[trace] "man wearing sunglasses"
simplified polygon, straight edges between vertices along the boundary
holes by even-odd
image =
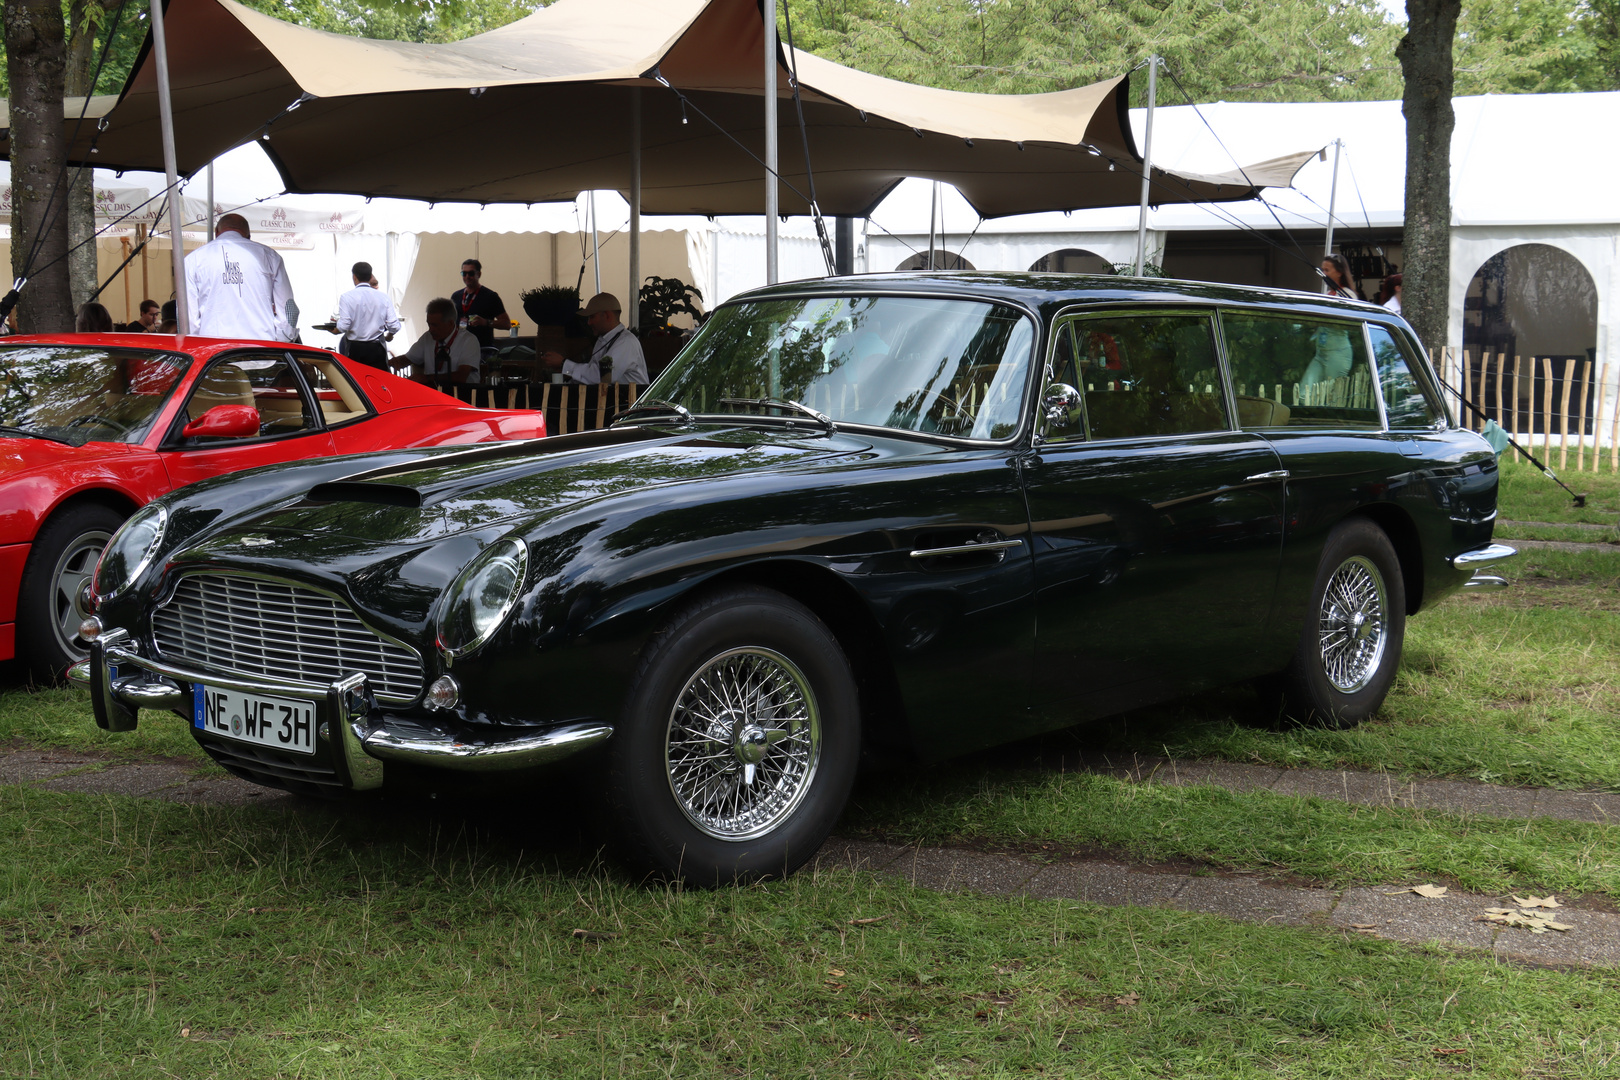
[[[463,262],[461,269],[463,288],[454,292],[450,298],[457,308],[458,322],[472,334],[481,348],[493,347],[494,329],[509,329],[511,325],[502,300],[494,291],[481,286],[481,262],[475,258]]]

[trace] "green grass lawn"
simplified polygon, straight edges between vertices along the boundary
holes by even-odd
[[[1554,471],[1574,492],[1587,496],[1585,509],[1575,509],[1566,491],[1510,450],[1502,455],[1499,515],[1508,520],[1556,523],[1593,523],[1613,526],[1620,523],[1620,474],[1607,470],[1607,460],[1603,471],[1558,470],[1553,460]]]
[[[921,892],[899,882],[839,871],[735,890],[684,892],[623,882],[549,840],[568,805],[531,801],[528,816],[440,804],[341,811],[314,806],[292,815],[0,788],[0,827],[8,837],[0,898],[0,1075],[78,1080],[236,1077],[371,1078],[1100,1076],[1201,1078],[1610,1077],[1620,1041],[1620,978],[1611,973],[1537,971],[1328,931],[1249,925],[1165,910]]]

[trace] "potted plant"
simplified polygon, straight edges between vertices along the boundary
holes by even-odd
[[[525,312],[536,326],[565,326],[571,323],[577,314],[580,306],[578,287],[558,285],[550,285],[524,291],[519,296]]]
[[[649,276],[639,290],[639,326],[641,335],[667,335],[675,332],[668,322],[676,314],[686,314],[699,319],[702,313],[692,300],[702,301],[701,293],[695,287],[675,278]]]

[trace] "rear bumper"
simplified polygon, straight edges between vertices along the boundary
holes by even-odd
[[[108,731],[134,730],[140,709],[160,709],[188,716],[193,712],[194,689],[198,684],[250,694],[309,700],[317,706],[317,753],[324,754],[340,785],[357,791],[381,787],[384,761],[393,761],[467,771],[504,771],[526,768],[559,760],[605,741],[614,733],[611,725],[589,720],[561,724],[539,731],[469,733],[448,723],[441,724],[385,713],[376,706],[366,675],[357,672],[325,685],[256,677],[249,679],[187,669],[144,656],[125,630],[112,628],[91,643],[91,657],[69,669],[69,679],[90,689],[96,724]]]
[[[1473,576],[1462,587],[1472,590],[1504,588],[1510,583],[1500,576],[1481,572],[1484,567],[1492,566],[1517,556],[1518,550],[1510,546],[1495,543],[1453,556],[1450,560],[1451,565],[1457,570],[1474,570]]]

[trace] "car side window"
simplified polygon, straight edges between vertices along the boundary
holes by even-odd
[[[221,405],[240,405],[252,407],[260,417],[258,437],[281,435],[306,431],[316,426],[307,407],[305,395],[297,374],[285,354],[238,354],[213,361],[200,375],[185,409],[185,419],[195,421],[211,409]],[[237,441],[248,436],[204,437],[206,443]]]
[[[1388,422],[1390,429],[1430,429],[1437,423],[1439,414],[1412,373],[1405,350],[1387,328],[1370,324],[1369,331]]]
[[[1221,431],[1230,428],[1210,317],[1196,314],[1146,314],[1142,315],[1079,319],[1072,323],[1077,370],[1091,439],[1112,439]]]
[[[1288,428],[1378,429],[1382,426],[1367,358],[1362,323],[1224,312],[1221,319],[1237,403],[1239,423],[1246,430]]]
[[[340,364],[323,354],[294,354],[306,381],[312,390],[323,419],[327,426],[336,426],[370,415],[370,408]]]

